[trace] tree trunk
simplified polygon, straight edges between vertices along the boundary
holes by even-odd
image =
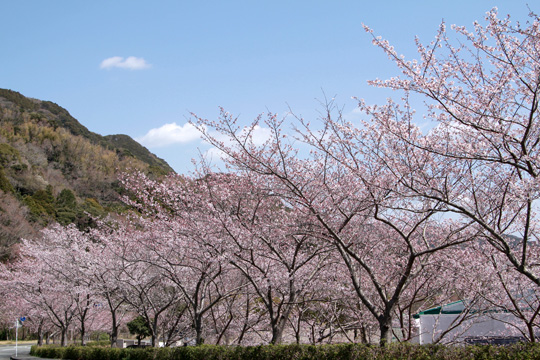
[[[63,347],[67,346],[67,328],[63,327],[61,329],[61,347]]]
[[[151,345],[152,347],[156,347],[158,346],[159,338],[158,319],[158,315],[156,315],[153,320],[151,328]]]
[[[301,328],[303,311],[299,309],[296,324],[296,328],[294,329],[295,337],[296,344],[300,344],[301,338]]]
[[[249,327],[249,324],[248,324],[250,316],[251,310],[250,301],[249,296],[246,296],[246,300],[245,313],[243,326],[239,336],[237,340],[237,345],[241,345],[243,339]]]
[[[527,326],[529,334],[530,339],[528,340],[532,343],[535,343],[536,341],[536,335],[535,337],[534,327],[532,323],[527,323]]]
[[[223,337],[225,336],[226,332],[228,329],[234,318],[232,314],[229,314],[229,318],[223,329],[219,334],[219,335],[216,341],[216,345],[220,345],[220,343]],[[228,342],[226,338],[226,340],[228,346]]]
[[[392,320],[391,316],[387,315],[386,316],[382,316],[379,320],[380,337],[380,341],[379,343],[381,347],[384,347],[392,341]]]
[[[295,286],[291,279],[289,286],[289,294],[288,303],[284,305],[284,308],[281,314],[275,323],[272,323],[272,337],[271,344],[280,344],[282,341],[283,333],[293,307],[292,303],[293,304],[296,300],[296,295]]]
[[[42,320],[39,325],[38,328],[38,340],[37,344],[38,346],[42,346],[43,344],[43,336],[44,338],[43,329],[43,320]]]
[[[91,295],[87,294],[85,300],[83,301],[84,305],[84,307],[81,311],[80,306],[80,304],[78,304],[79,308],[79,312],[81,325],[80,331],[81,337],[81,345],[84,346],[86,345],[85,334],[86,336],[86,330],[85,326],[86,318],[88,314],[90,306],[90,296]]]
[[[118,326],[116,318],[116,313],[114,312],[110,315],[112,315],[112,327],[110,335],[111,348],[112,347],[116,346],[118,335]]]
[[[201,345],[204,343],[204,339],[202,336],[202,315],[200,314],[196,314],[195,317],[194,326],[196,334],[196,345]]]
[[[282,326],[280,321],[279,320],[277,325],[276,323],[273,327],[272,325],[272,338],[270,342],[272,344],[279,344],[282,342],[282,338],[284,326]]]
[[[118,337],[118,331],[119,325],[117,320],[117,316],[116,312],[120,306],[120,304],[118,304],[115,308],[112,301],[111,296],[107,291],[106,296],[106,297],[109,308],[111,315],[112,326],[110,335],[111,347],[117,346],[116,345],[116,344]]]
[[[365,326],[362,323],[361,328],[361,343],[366,344],[368,343],[368,340]]]
[[[85,322],[83,321],[81,321],[81,327],[80,331],[81,339],[81,346],[85,346],[86,345],[85,336],[86,331],[85,330]]]
[[[282,342],[283,334],[287,321],[290,312],[290,308],[284,312],[284,313],[277,321],[275,324],[272,324],[272,338],[270,343],[273,344],[279,344]]]

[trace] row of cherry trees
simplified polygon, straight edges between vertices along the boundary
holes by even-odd
[[[380,210],[365,202],[361,210],[353,199],[341,199],[339,210],[328,209],[323,222],[302,204],[279,195],[275,185],[265,177],[254,176],[250,173],[212,174],[196,179],[174,176],[158,182],[138,173],[124,177],[124,185],[133,192],[125,201],[138,210],[138,215],[105,219],[97,229],[83,233],[72,227],[54,226],[44,231],[41,239],[22,242],[18,260],[3,270],[2,287],[9,320],[24,315],[41,338],[48,332],[60,332],[62,344],[66,344],[67,329],[76,329],[83,340],[88,330],[108,331],[114,343],[120,324],[137,315],[142,315],[149,325],[153,344],[160,338],[169,344],[180,338],[193,338],[197,344],[204,342],[250,344],[263,342],[278,343],[288,334],[288,341],[330,342],[336,335],[351,341],[373,341],[377,334],[391,336],[394,320],[394,334],[406,341],[414,336],[411,314],[422,304],[431,305],[449,301],[454,296],[469,295],[468,288],[461,290],[442,274],[455,268],[438,248],[463,242],[463,232],[453,230],[454,225],[421,216],[413,220],[386,213],[390,220],[382,217]],[[339,218],[350,205],[358,212],[352,219]]]
[[[358,103],[367,120],[359,125],[346,121],[329,103],[325,117],[315,125],[297,118],[295,133],[273,114],[258,118],[248,128],[239,126],[234,117],[223,111],[218,122],[195,117],[194,123],[207,141],[221,151],[229,172],[214,172],[203,163],[195,177],[173,176],[157,181],[135,172],[121,179],[128,192],[125,200],[136,212],[102,221],[98,227],[86,233],[56,226],[44,231],[42,239],[22,242],[19,260],[2,269],[2,289],[6,289],[6,313],[28,315],[38,332],[55,328],[64,340],[68,328],[77,327],[83,336],[88,329],[108,329],[114,342],[120,323],[141,314],[150,326],[153,344],[161,337],[168,343],[182,336],[196,341],[243,344],[290,341],[330,341],[339,334],[341,340],[390,342],[393,336],[405,342],[415,337],[412,314],[419,310],[463,298],[468,306],[460,321],[466,322],[486,309],[512,312],[516,320],[508,324],[509,330],[534,342],[538,334],[540,274],[538,238],[539,156],[540,23],[533,13],[527,26],[513,25],[492,11],[486,15],[487,26],[476,25],[473,33],[456,26],[453,33],[461,38],[454,47],[443,24],[434,42],[426,46],[418,43],[419,60],[407,62],[388,43],[374,36],[373,40],[400,68],[402,76],[385,81],[373,81],[374,85],[405,91],[404,103],[373,107]],[[407,97],[416,94],[425,97],[432,128],[424,134],[414,122]],[[269,128],[271,135],[263,144],[253,137],[260,127]],[[436,342],[447,334],[433,334]]]

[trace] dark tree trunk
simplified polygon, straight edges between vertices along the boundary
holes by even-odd
[[[276,322],[272,322],[272,335],[271,344],[280,344],[283,340],[283,334],[292,308],[292,304],[287,304],[285,309],[282,314]]]
[[[276,322],[272,321],[272,335],[271,344],[280,344],[282,341],[283,333],[293,307],[293,305],[296,300],[296,294],[295,285],[292,279],[289,284],[289,289],[288,302],[284,306],[280,315]],[[272,300],[269,296],[269,303],[272,307]]]
[[[272,327],[272,338],[270,342],[272,344],[280,344],[282,341],[283,334],[286,323],[283,317],[281,317]]]
[[[220,345],[220,343],[222,339],[225,335],[233,319],[234,319],[232,314],[229,314],[229,318],[222,331],[220,332],[218,337],[216,341],[216,345]]]
[[[67,329],[66,327],[62,327],[61,330],[61,346],[63,347],[67,346]]]
[[[529,334],[529,340],[531,343],[535,343],[536,342],[536,338],[534,330],[534,327],[532,323],[527,323],[527,326]]]
[[[249,327],[249,324],[248,324],[250,316],[251,310],[250,301],[249,296],[246,296],[246,303],[245,310],[244,323],[242,329],[238,338],[237,343],[239,345],[241,345],[243,339]]]
[[[84,346],[86,345],[85,337],[86,333],[85,326],[85,322],[83,321],[81,321],[81,327],[80,331],[81,339],[81,345]]]
[[[367,344],[368,342],[368,340],[365,326],[363,324],[361,327],[361,341],[363,344]]]
[[[152,347],[157,347],[158,345],[159,338],[158,319],[158,315],[156,315],[153,320],[151,328],[151,333],[152,331],[151,338],[151,343]]]
[[[392,341],[392,320],[391,316],[385,315],[387,316],[381,316],[379,320],[380,337],[380,341],[379,343],[381,347],[384,347]]]
[[[111,347],[112,347],[116,346],[118,335],[118,326],[115,313],[112,313],[112,326],[110,336]]]
[[[37,345],[40,346],[44,345],[43,344],[43,336],[44,338],[43,329],[43,321],[42,319],[38,327],[38,341]]]
[[[81,345],[84,346],[86,345],[86,341],[85,337],[86,333],[86,329],[85,324],[89,309],[90,305],[90,295],[87,294],[85,299],[83,300],[84,308],[82,309],[80,308],[80,304],[79,304],[80,328],[81,341]]]
[[[200,314],[196,314],[195,317],[194,325],[194,329],[196,334],[196,340],[195,338],[196,345],[201,345],[204,343],[204,339],[202,336],[202,315]]]
[[[105,293],[107,301],[111,315],[111,318],[112,324],[110,336],[111,346],[112,347],[116,346],[116,344],[118,337],[118,330],[119,326],[116,313],[120,306],[121,306],[122,302],[118,304],[114,305],[110,294],[108,292],[106,293]]]

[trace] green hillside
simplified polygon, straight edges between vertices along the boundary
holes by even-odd
[[[89,130],[70,115],[67,110],[52,102],[28,98],[15,91],[0,89],[0,259],[10,255],[14,244],[22,237],[35,236],[39,229],[54,221],[64,224],[74,223],[81,228],[92,226],[93,218],[122,207],[119,197],[121,191],[117,181],[119,171],[139,170],[158,176],[174,171],[167,163],[126,135],[102,136]]]
[[[162,159],[156,156],[147,149],[127,135],[119,134],[114,135],[109,135],[102,138],[106,141],[106,143],[109,148],[116,150],[120,156],[132,156],[146,163],[150,166],[149,170],[161,174],[165,174],[173,171],[173,169]]]

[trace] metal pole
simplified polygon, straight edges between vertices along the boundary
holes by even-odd
[[[16,351],[15,356],[17,356],[18,352],[18,335],[19,321],[17,318],[15,322],[16,332],[16,345],[15,349]]]

